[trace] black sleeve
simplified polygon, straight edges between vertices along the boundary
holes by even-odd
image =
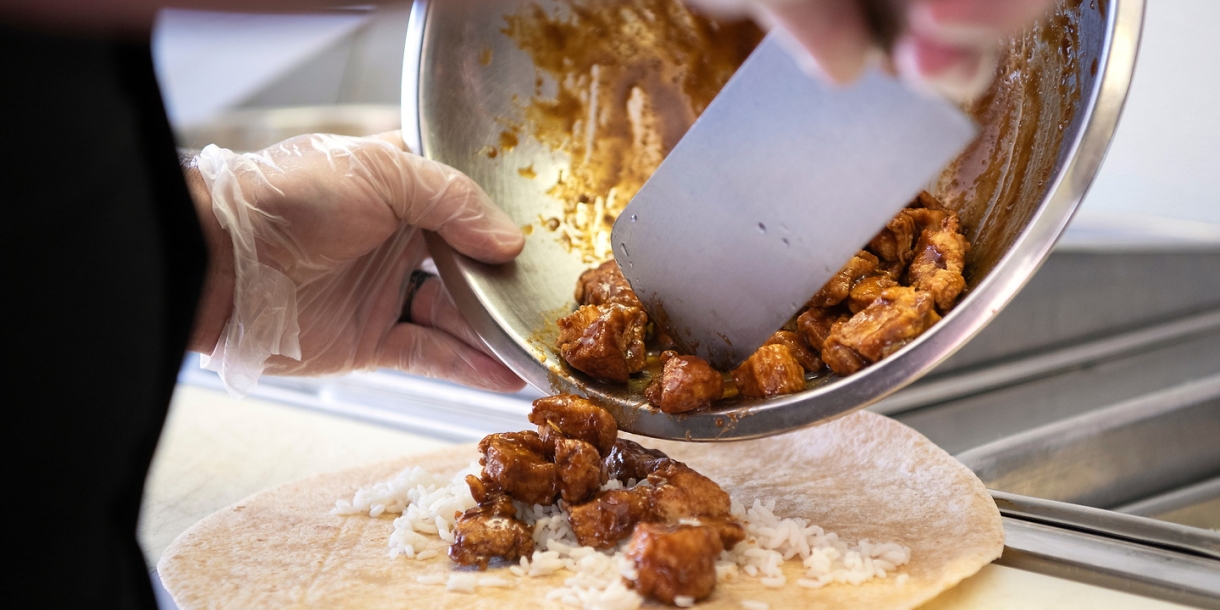
[[[6,475],[9,566],[5,577],[16,591],[15,607],[154,607],[147,572],[135,535],[144,481],[186,345],[206,264],[203,242],[181,173],[154,75],[148,43],[82,39],[0,27],[0,229],[3,305],[3,446]]]

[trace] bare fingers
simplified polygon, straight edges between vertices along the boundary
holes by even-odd
[[[763,19],[781,26],[795,42],[812,56],[815,66],[815,70],[833,82],[841,84],[851,82],[863,72],[873,51],[873,38],[858,0],[802,0],[794,2],[767,3],[760,9]]]

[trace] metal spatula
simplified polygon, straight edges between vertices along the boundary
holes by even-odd
[[[614,256],[648,312],[680,346],[726,371],[751,355],[973,139],[975,124],[950,102],[918,93],[878,69],[845,89],[826,84],[805,74],[773,33],[760,44],[621,214],[612,231]]]

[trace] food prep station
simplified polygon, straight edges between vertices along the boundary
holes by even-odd
[[[930,607],[965,608],[986,600],[1018,607],[1039,603],[1052,607],[1150,607],[1162,602],[1220,608],[1220,291],[1220,240],[1150,240],[1125,236],[1063,241],[1017,297],[977,336],[921,380],[868,407],[915,428],[971,468],[991,490],[1004,519],[1006,548],[998,563],[931,603]],[[181,385],[150,481],[140,535],[151,564],[173,536],[201,517],[266,486],[324,470],[480,438],[487,433],[526,427],[530,401],[541,394],[532,388],[515,395],[496,395],[386,371],[326,379],[264,378],[247,408],[222,396],[218,379],[188,358],[180,378]],[[235,139],[260,130],[266,142],[323,124],[332,131],[376,131],[393,120],[392,105],[246,109],[187,133],[189,138],[212,139],[240,148]],[[309,442],[299,449],[277,442],[260,448],[272,427]]]

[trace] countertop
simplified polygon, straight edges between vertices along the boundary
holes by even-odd
[[[223,392],[187,385],[178,386],[147,484],[138,536],[151,570],[168,544],[186,528],[209,514],[264,488],[325,472],[446,446],[447,442],[348,419],[254,399],[234,400]],[[926,610],[959,610],[968,608],[1066,610],[1118,610],[1183,608],[1178,605],[993,564],[926,605]]]

